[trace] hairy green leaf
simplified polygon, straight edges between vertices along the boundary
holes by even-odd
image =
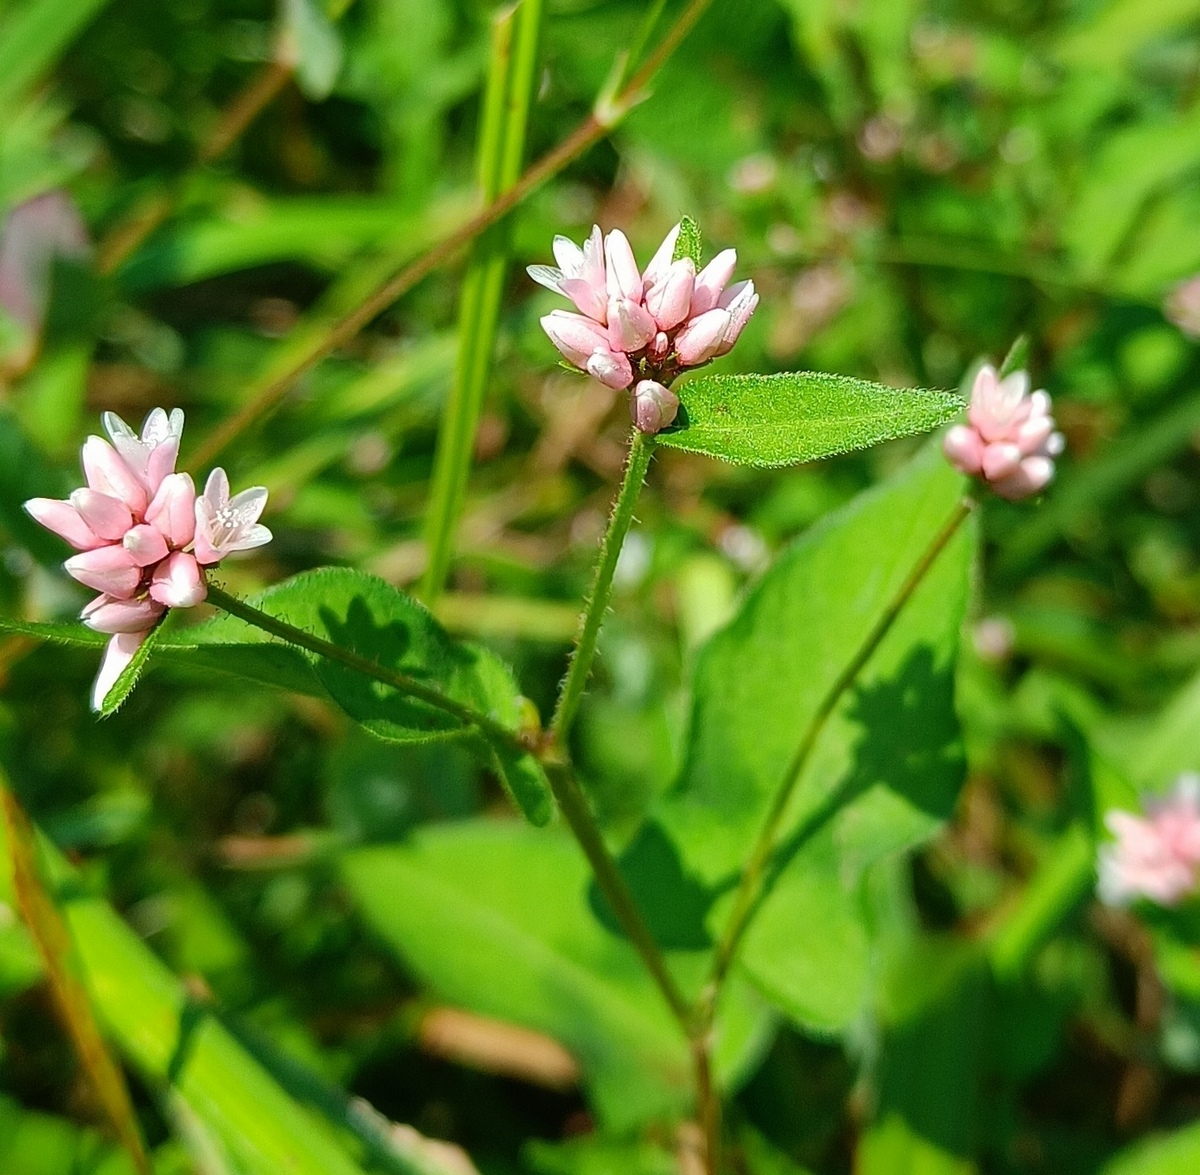
[[[683,405],[674,427],[657,436],[662,445],[756,466],[780,466],[822,458],[935,428],[953,418],[964,406],[954,393],[923,389],[895,389],[844,376],[815,372],[765,375],[705,375],[685,382],[676,389]]]
[[[694,219],[685,215],[680,221],[680,230],[673,253],[672,261],[679,260],[686,257],[691,259],[698,270],[702,267],[703,246],[701,229]]]

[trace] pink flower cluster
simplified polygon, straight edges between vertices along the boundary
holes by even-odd
[[[1200,775],[1190,773],[1180,776],[1171,792],[1165,797],[1147,800],[1144,817],[1123,811],[1110,811],[1104,821],[1115,839],[1100,849],[1098,860],[1098,894],[1109,905],[1125,905],[1140,897],[1164,906],[1172,906],[1196,891],[1200,876]]]
[[[751,280],[729,285],[738,257],[733,249],[723,251],[698,272],[691,258],[673,259],[681,225],[674,226],[644,271],[639,269],[628,239],[619,229],[603,237],[597,225],[581,248],[563,236],[555,237],[554,252],[559,267],[532,265],[527,271],[536,282],[567,297],[580,313],[556,310],[540,320],[548,336],[568,362],[612,389],[632,389],[631,413],[639,430],[654,434],[674,421],[680,402],[668,386],[681,371],[701,366],[731,350],[760,301]]]
[[[267,490],[257,486],[230,498],[228,479],[223,469],[212,470],[203,495],[198,497],[190,475],[174,472],[184,421],[183,411],[157,408],[149,414],[139,435],[112,412],[102,418],[112,443],[97,436],[89,437],[82,448],[82,464],[87,484],[63,500],[36,498],[24,503],[29,515],[80,551],[63,564],[73,579],[101,593],[84,608],[81,617],[91,629],[112,635],[94,688],[93,705],[97,709],[142,642],[169,609],[195,606],[208,594],[203,570],[233,552],[258,547],[270,541],[271,531],[257,523],[267,500]]]
[[[983,478],[995,492],[1010,500],[1019,500],[1041,491],[1054,476],[1054,458],[1062,452],[1065,442],[1050,413],[1051,401],[1046,391],[1030,392],[1030,377],[1026,371],[1016,371],[1001,379],[994,368],[986,364],[975,377],[968,409],[968,424],[952,427],[945,436],[944,449],[949,461],[963,473]]]

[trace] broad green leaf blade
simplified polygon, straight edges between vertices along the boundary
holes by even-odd
[[[895,389],[848,377],[817,372],[764,375],[705,375],[684,382],[675,389],[683,404],[674,427],[657,435],[662,445],[721,458],[735,463],[769,467],[815,460],[932,429],[952,419],[964,406],[954,393],[923,389]]]
[[[944,550],[826,726],[780,829],[790,862],[745,939],[742,958],[746,971],[783,1011],[800,1023],[828,1033],[852,1021],[864,997],[872,922],[862,888],[870,867],[929,837],[951,810],[963,772],[953,701],[952,664],[966,597],[972,545],[969,522]],[[731,893],[804,730],[826,694],[958,505],[964,483],[932,447],[890,481],[860,496],[813,528],[766,573],[731,624],[710,640],[697,661],[690,738],[682,776],[653,817],[682,857],[681,874],[713,896]],[[706,918],[710,933],[718,934],[724,921],[724,898]]]
[[[590,900],[591,878],[582,854],[562,830],[535,831],[516,823],[477,821],[422,829],[402,844],[356,849],[343,856],[344,879],[368,923],[422,982],[449,1003],[551,1034],[577,1056],[596,1111],[616,1131],[662,1115],[686,1112],[692,1090],[688,1049],[680,1030],[633,949],[599,920]],[[727,993],[718,1024],[716,1050],[718,1075],[728,1083],[760,1044],[764,1023],[761,1007],[743,985],[734,985]],[[695,991],[706,972],[706,952],[673,956],[671,965],[685,987]]]
[[[0,617],[0,635],[29,637],[36,640],[69,647],[102,648],[109,640],[104,634],[93,631],[78,621],[52,622],[25,621],[8,617]]]

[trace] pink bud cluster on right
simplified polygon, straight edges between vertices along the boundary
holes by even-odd
[[[168,609],[193,607],[207,597],[204,571],[229,554],[263,545],[273,537],[258,521],[267,500],[267,489],[256,486],[231,498],[228,477],[220,467],[211,472],[202,495],[198,496],[190,475],[174,472],[184,421],[183,411],[155,408],[148,416],[139,435],[113,413],[103,414],[110,440],[89,436],[82,449],[82,464],[87,484],[63,500],[35,498],[24,503],[29,515],[78,550],[63,566],[76,581],[100,593],[81,612],[86,626],[111,636],[93,692],[93,706],[98,710],[112,685]]]
[[[1101,901],[1119,907],[1141,898],[1163,906],[1173,906],[1195,892],[1200,882],[1200,775],[1189,773],[1180,776],[1168,796],[1146,800],[1144,817],[1125,811],[1111,811],[1106,815],[1105,824],[1114,837],[1113,841],[1101,847],[1098,858],[1098,891]]]
[[[945,436],[944,449],[949,461],[963,473],[983,479],[996,493],[1010,500],[1018,500],[1039,492],[1053,479],[1055,458],[1064,448],[1063,435],[1055,430],[1049,394],[1041,390],[1030,393],[1030,377],[1026,371],[1015,371],[1001,379],[994,367],[985,364],[975,378],[970,399],[967,424],[952,427]]]
[[[684,370],[698,367],[730,352],[760,301],[751,280],[729,285],[737,262],[736,250],[724,250],[698,272],[692,258],[673,258],[681,227],[675,225],[644,270],[640,271],[627,237],[618,229],[603,237],[597,225],[581,248],[563,236],[555,237],[554,252],[559,267],[529,266],[532,279],[570,299],[580,313],[556,310],[540,320],[548,336],[568,362],[613,389],[632,389],[631,414],[639,430],[654,434],[674,421],[680,402],[668,385]]]

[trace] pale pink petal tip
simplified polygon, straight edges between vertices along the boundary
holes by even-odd
[[[653,380],[642,380],[635,386],[630,405],[632,418],[636,426],[641,432],[651,435],[655,434],[671,424],[676,417],[680,404],[679,398],[665,386]]]
[[[109,693],[121,675],[132,661],[137,651],[147,636],[146,631],[113,634],[106,647],[101,665],[93,686],[91,702],[93,711],[100,712]]]
[[[204,600],[207,594],[207,587],[200,567],[195,557],[188,553],[176,551],[156,567],[150,584],[149,593],[153,600],[169,608],[186,608],[195,606]]]

